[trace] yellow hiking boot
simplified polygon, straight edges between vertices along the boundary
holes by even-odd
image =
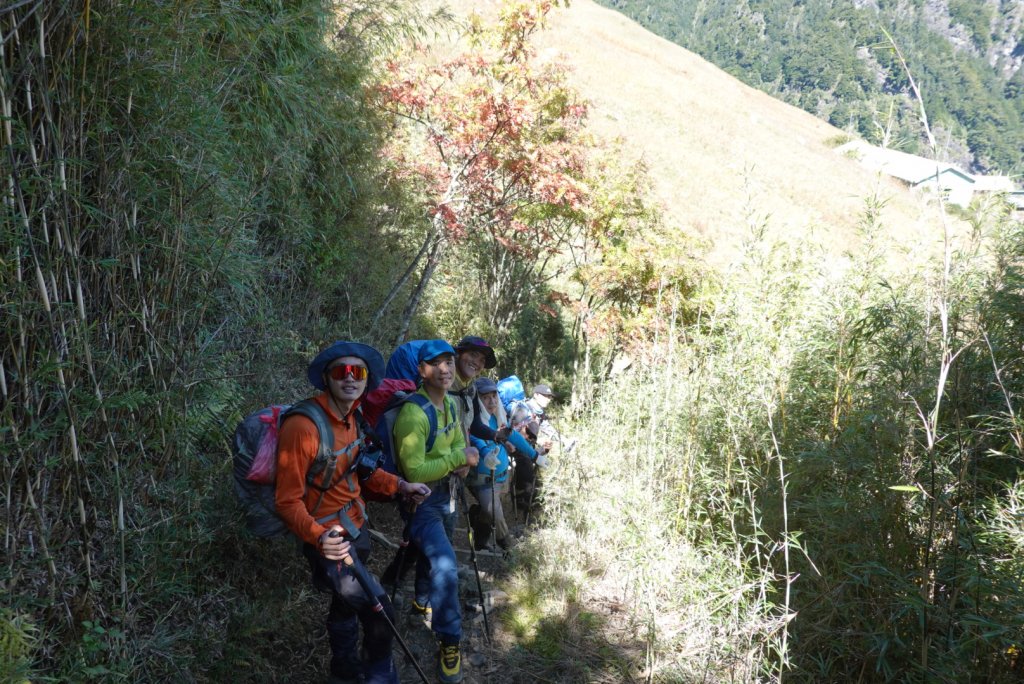
[[[463,680],[463,674],[461,668],[461,661],[460,648],[459,644],[449,644],[441,643],[439,647],[439,654],[438,671],[439,681],[443,684],[455,684]]]

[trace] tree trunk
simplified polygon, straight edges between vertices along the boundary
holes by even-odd
[[[422,257],[426,254],[435,236],[431,231],[426,237],[419,251],[400,278],[396,282],[393,286],[377,311],[374,315],[370,325],[370,332],[375,331],[381,318],[394,299],[408,281]]]
[[[435,233],[435,238],[418,283],[403,313],[400,328],[394,346],[400,346],[404,341],[423,294],[424,293],[441,258],[441,249],[445,239],[439,234]]]

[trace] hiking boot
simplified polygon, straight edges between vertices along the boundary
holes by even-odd
[[[463,680],[463,674],[461,668],[461,661],[460,648],[458,643],[452,644],[441,643],[439,648],[438,667],[438,673],[439,681],[443,684],[455,684]]]
[[[397,670],[390,654],[385,657],[376,661],[366,661],[364,664],[364,680],[366,684],[398,684],[399,680]]]
[[[411,603],[411,609],[413,613],[419,615],[422,619],[424,624],[429,628],[432,623],[432,609],[427,600],[420,604],[419,599],[414,599]]]

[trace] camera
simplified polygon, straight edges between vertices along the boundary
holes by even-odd
[[[376,470],[379,466],[383,457],[383,452],[380,442],[372,435],[364,435],[362,443],[359,450],[357,459],[354,465],[360,482],[365,482]]]

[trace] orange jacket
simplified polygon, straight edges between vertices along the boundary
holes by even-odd
[[[345,472],[358,454],[358,447],[347,457],[339,457],[330,489],[323,494],[323,498],[314,515],[310,513],[322,492],[311,486],[307,492],[306,478],[307,472],[320,448],[320,437],[314,423],[304,416],[294,415],[286,419],[281,425],[278,437],[277,468],[275,494],[276,508],[290,530],[306,543],[316,546],[321,535],[336,523],[329,521],[324,525],[315,521],[337,512],[354,500],[360,500],[348,509],[347,514],[357,528],[364,524],[363,505],[359,480],[355,473],[346,479]],[[313,398],[326,412],[334,434],[334,451],[342,450],[358,438],[358,431],[353,413],[358,405],[358,400],[344,419],[339,419],[329,407],[326,394],[322,393]],[[365,483],[370,490],[389,496],[398,492],[398,477],[379,468]],[[354,491],[350,490],[350,483],[354,485]],[[317,478],[316,485],[322,484]]]

